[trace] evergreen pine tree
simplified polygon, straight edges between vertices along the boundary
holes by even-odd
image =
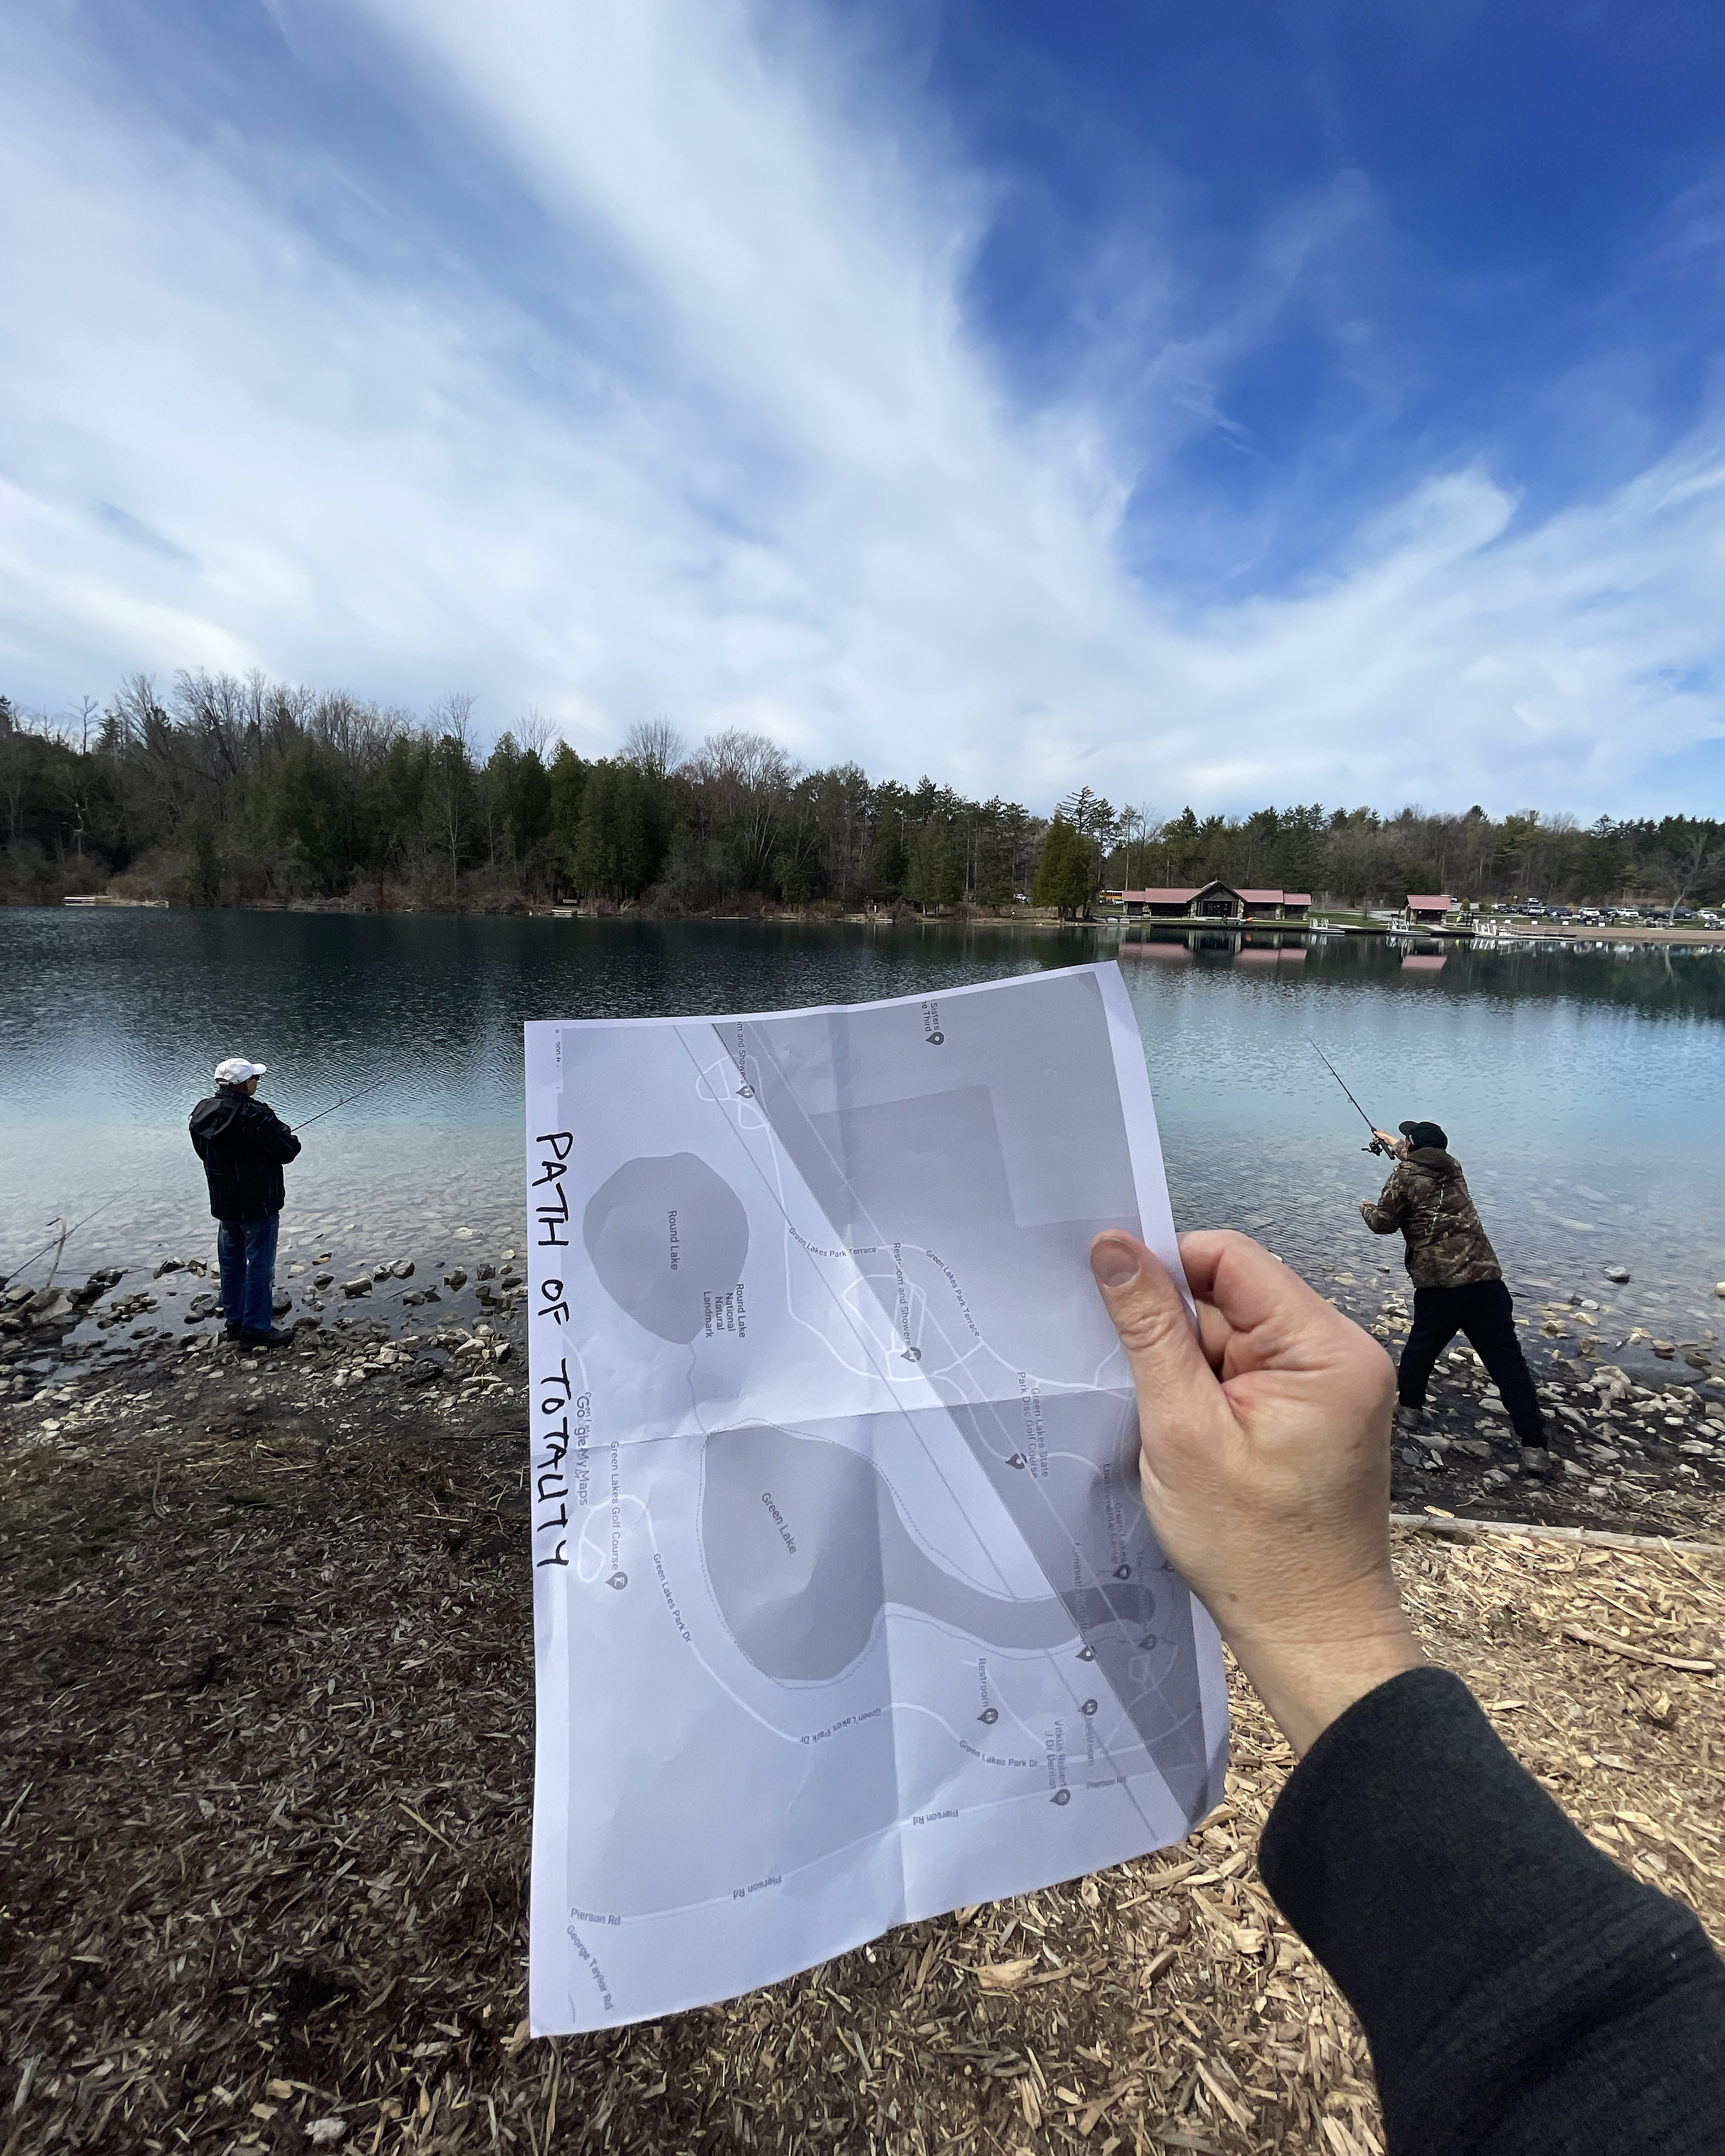
[[[878,815],[868,860],[868,886],[873,896],[890,900],[897,898],[903,891],[908,864],[901,825],[897,815],[890,810]]]
[[[913,835],[904,887],[906,898],[920,907],[938,908],[959,903],[964,889],[963,865],[950,824],[944,817],[936,817],[925,823]]]
[[[1096,849],[1064,816],[1057,814],[1050,825],[1044,844],[1033,893],[1035,904],[1055,908],[1062,920],[1086,914],[1099,886]]]
[[[998,838],[992,833],[984,834],[978,841],[974,898],[978,905],[992,908],[1009,906],[1014,896],[1006,854]]]

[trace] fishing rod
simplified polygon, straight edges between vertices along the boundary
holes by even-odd
[[[1373,1154],[1382,1154],[1386,1149],[1369,1117],[1328,1059],[1315,1041],[1308,1038],[1308,1043],[1313,1049],[1372,1132],[1372,1143],[1363,1150]]]
[[[379,1089],[389,1081],[386,1077],[345,1096],[296,1125],[289,1126],[295,1133],[309,1127],[326,1116]]]

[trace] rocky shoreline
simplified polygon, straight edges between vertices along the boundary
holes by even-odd
[[[525,1327],[518,1311],[526,1284],[513,1250],[483,1253],[470,1230],[454,1231],[469,1245],[461,1260],[422,1271],[413,1257],[380,1257],[368,1265],[332,1267],[328,1253],[279,1269],[275,1320],[291,1338],[272,1350],[244,1350],[226,1337],[209,1262],[169,1258],[149,1270],[107,1267],[76,1286],[19,1294],[20,1283],[0,1288],[0,1446],[49,1445],[72,1452],[121,1414],[133,1429],[146,1422],[165,1449],[193,1445],[213,1428],[285,1429],[331,1446],[412,1434],[461,1442],[481,1423],[488,1433],[525,1435]]]
[[[1528,1475],[1519,1466],[1519,1448],[1492,1386],[1465,1345],[1429,1389],[1427,1424],[1395,1431],[1392,1493],[1398,1509],[1461,1518],[1493,1518],[1725,1542],[1725,1381],[1643,1383],[1610,1363],[1543,1380],[1538,1386],[1558,1471],[1551,1476]]]
[[[292,1328],[291,1343],[267,1352],[241,1351],[224,1337],[208,1260],[169,1258],[150,1270],[105,1267],[74,1286],[0,1283],[0,1444],[77,1448],[124,1409],[147,1414],[164,1445],[193,1441],[230,1409],[336,1445],[409,1428],[425,1436],[525,1435],[525,1273],[513,1248],[489,1252],[471,1229],[449,1237],[463,1255],[424,1267],[409,1255],[336,1265],[332,1250],[290,1264],[278,1275],[277,1322]],[[1502,1519],[1712,1541],[1725,1538],[1725,1363],[1711,1327],[1686,1340],[1662,1335],[1578,1291],[1523,1319],[1559,1469],[1551,1478],[1528,1477],[1497,1394],[1471,1348],[1458,1340],[1435,1372],[1425,1424],[1394,1434],[1394,1502],[1398,1511],[1461,1519]],[[1325,1266],[1313,1281],[1393,1350],[1409,1324],[1409,1298],[1401,1286]]]
[[[1099,901],[1099,910],[1074,920],[1051,906],[985,907],[967,901],[922,911],[902,900],[865,907],[832,900],[794,906],[766,896],[705,906],[662,906],[642,901],[542,899],[511,893],[505,900],[480,897],[461,906],[426,901],[425,895],[396,891],[380,902],[352,894],[339,898],[305,898],[223,907],[222,911],[327,915],[655,921],[829,926],[1085,928],[1112,932],[1135,927],[1200,932],[1269,931],[1287,935],[1332,932],[1327,923],[1335,913],[1356,916],[1337,925],[1348,936],[1399,938],[1426,934],[1476,949],[1543,944],[1677,947],[1698,950],[1725,950],[1725,932],[1697,925],[1686,927],[1567,925],[1547,927],[1525,917],[1491,935],[1451,927],[1423,931],[1397,920],[1380,920],[1341,903],[1317,907],[1308,921],[1197,921],[1188,916],[1130,919]],[[181,901],[101,893],[63,894],[59,904],[80,908],[196,911]]]
[[[1725,1363],[1713,1327],[1679,1318],[1676,1296],[1665,1301],[1659,1325],[1638,1322],[1660,1311],[1646,1293],[1625,1307],[1628,1269],[1610,1265],[1566,1293],[1553,1282],[1515,1282],[1516,1317],[1543,1409],[1558,1472],[1547,1477],[1525,1473],[1503,1404],[1473,1349],[1460,1337],[1439,1360],[1428,1389],[1425,1422],[1394,1432],[1393,1502],[1399,1512],[1442,1518],[1497,1519],[1706,1541],[1725,1541]],[[1348,1265],[1313,1270],[1312,1281],[1394,1354],[1411,1327],[1412,1292],[1384,1265],[1374,1285]],[[1721,1282],[1709,1299],[1725,1298]]]

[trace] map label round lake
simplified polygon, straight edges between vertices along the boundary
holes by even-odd
[[[707,1327],[706,1296],[721,1289],[732,1291],[742,1276],[750,1244],[746,1209],[727,1183],[696,1154],[681,1152],[666,1156],[644,1156],[624,1162],[593,1194],[583,1212],[583,1238],[598,1278],[611,1298],[643,1328],[670,1342],[691,1342]]]

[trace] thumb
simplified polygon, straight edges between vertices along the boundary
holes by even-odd
[[[1199,1345],[1189,1309],[1171,1273],[1140,1240],[1122,1232],[1107,1231],[1094,1239],[1090,1254],[1092,1273],[1127,1356],[1138,1399],[1141,1428],[1144,1435],[1213,1403],[1217,1383]]]

